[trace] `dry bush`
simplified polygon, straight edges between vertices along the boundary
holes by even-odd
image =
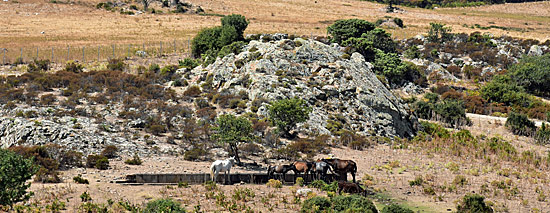
[[[114,158],[118,156],[117,151],[118,153],[118,148],[116,146],[112,145],[107,145],[101,153],[101,155],[102,155],[108,158]]]

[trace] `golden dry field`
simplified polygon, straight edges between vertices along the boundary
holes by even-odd
[[[452,26],[454,32],[489,31],[496,35],[510,35],[516,37],[537,39],[543,41],[550,38],[550,2],[544,2],[496,5],[470,8],[449,8],[433,10],[403,7],[403,12],[389,14],[384,11],[384,5],[369,2],[344,0],[275,0],[271,1],[249,0],[191,0],[190,3],[201,6],[209,14],[222,14],[240,13],[250,19],[250,25],[245,33],[268,33],[279,32],[304,35],[326,35],[326,27],[336,20],[348,18],[358,18],[373,21],[387,15],[403,19],[406,26],[404,29],[389,29],[396,38],[410,37],[427,31],[430,22],[440,22]],[[149,14],[127,15],[94,8],[100,0],[89,0],[52,3],[46,0],[10,0],[0,2],[0,15],[3,19],[0,23],[0,48],[41,47],[90,46],[120,44],[140,44],[144,42],[171,42],[175,40],[187,40],[202,28],[219,25],[219,16],[207,16],[192,14],[181,14],[169,13],[166,8],[163,14]],[[476,25],[484,26],[496,26],[513,28],[514,30],[506,31],[498,29],[483,30],[466,27]],[[140,2],[128,2],[128,4],[134,4],[141,8]]]

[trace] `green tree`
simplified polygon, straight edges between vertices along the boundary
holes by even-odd
[[[225,16],[221,19],[222,25],[223,27],[228,26],[234,27],[236,31],[238,38],[238,40],[243,40],[244,38],[243,34],[247,27],[249,23],[244,16],[237,14],[233,14],[231,15]]]
[[[518,85],[523,87],[530,93],[537,95],[548,95],[550,92],[550,84],[547,82],[550,82],[550,53],[542,56],[526,56],[521,59],[519,63],[515,65],[510,68],[511,77]]]
[[[358,38],[363,34],[375,29],[375,24],[364,20],[356,19],[348,19],[344,20],[339,20],[327,28],[328,33],[332,36],[331,41],[336,43],[341,44],[348,39],[353,37]]]
[[[26,181],[31,179],[31,177],[38,171],[38,167],[34,165],[32,159],[27,159],[20,155],[8,150],[0,149],[0,205],[8,206],[12,207],[17,202],[28,200],[32,194],[25,191],[30,187],[30,183],[27,184]]]
[[[376,74],[385,76],[387,80],[393,84],[398,85],[402,83],[405,80],[404,77],[410,67],[409,67],[404,63],[402,61],[397,53],[386,53],[381,50],[376,49],[375,52],[374,68],[373,69]]]
[[[241,163],[238,152],[238,142],[247,142],[251,140],[252,136],[251,137],[252,127],[251,122],[247,118],[243,117],[237,117],[233,115],[229,114],[219,115],[216,121],[217,125],[213,128],[216,132],[214,136],[220,144],[227,144],[229,148],[229,152],[233,154],[238,164],[242,164]]]
[[[451,40],[453,37],[452,32],[451,34],[452,29],[450,27],[446,27],[445,24],[437,23],[430,23],[430,28],[428,32],[427,40],[431,42],[443,42]]]
[[[303,99],[295,98],[290,99],[284,99],[277,101],[272,102],[268,109],[269,113],[269,117],[273,125],[277,126],[278,130],[282,133],[283,137],[290,138],[291,136],[290,131],[299,123],[307,121],[312,110]]]
[[[202,57],[203,55],[210,56],[215,58],[218,52],[223,46],[228,45],[236,41],[238,37],[237,32],[235,28],[230,26],[226,26],[224,27],[220,26],[218,27],[202,29],[192,40],[192,52],[193,56],[198,57]]]
[[[392,40],[391,35],[384,30],[379,28],[375,29],[363,34],[359,38],[355,37],[350,38],[344,41],[341,45],[351,47],[354,51],[358,52],[364,56],[366,61],[372,62],[375,58],[376,50],[377,49],[381,50],[386,53],[395,53],[396,49],[396,43]]]

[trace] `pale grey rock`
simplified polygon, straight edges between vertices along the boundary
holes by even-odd
[[[415,117],[409,114],[408,106],[390,92],[378,79],[372,71],[372,65],[366,62],[362,55],[355,53],[348,59],[342,59],[343,52],[340,46],[334,44],[328,45],[315,41],[298,38],[293,40],[286,39],[274,40],[268,42],[252,41],[244,47],[244,51],[239,54],[229,54],[223,58],[219,58],[212,64],[206,67],[198,67],[190,71],[190,86],[202,84],[207,75],[212,77],[212,85],[219,93],[226,92],[237,94],[242,90],[247,90],[250,101],[261,98],[271,101],[287,98],[298,97],[308,102],[313,109],[308,121],[300,125],[294,130],[310,134],[331,134],[326,125],[328,120],[335,116],[343,116],[345,127],[363,135],[397,136],[408,137],[415,134],[418,121]],[[257,109],[257,114],[261,116],[268,116],[267,104],[265,103]],[[250,103],[245,111],[251,111]]]

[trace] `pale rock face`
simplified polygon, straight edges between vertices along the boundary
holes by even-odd
[[[344,119],[344,126],[363,135],[394,136],[409,137],[415,135],[418,124],[417,118],[409,114],[409,108],[404,102],[392,94],[378,79],[372,71],[372,65],[364,60],[363,56],[357,53],[346,58],[338,45],[328,45],[315,41],[297,38],[293,40],[284,39],[267,42],[251,41],[239,55],[231,54],[219,59],[207,67],[198,67],[190,71],[191,78],[196,80],[190,82],[190,86],[202,84],[199,79],[205,76],[211,75],[213,87],[220,93],[228,93],[237,94],[242,90],[248,91],[249,100],[253,100],[262,98],[268,101],[296,97],[306,100],[313,109],[308,121],[298,126],[297,130],[308,133],[331,134],[326,127],[327,121],[337,116]],[[268,116],[266,102],[256,111],[260,115]],[[251,106],[249,102],[246,111],[251,111]]]

